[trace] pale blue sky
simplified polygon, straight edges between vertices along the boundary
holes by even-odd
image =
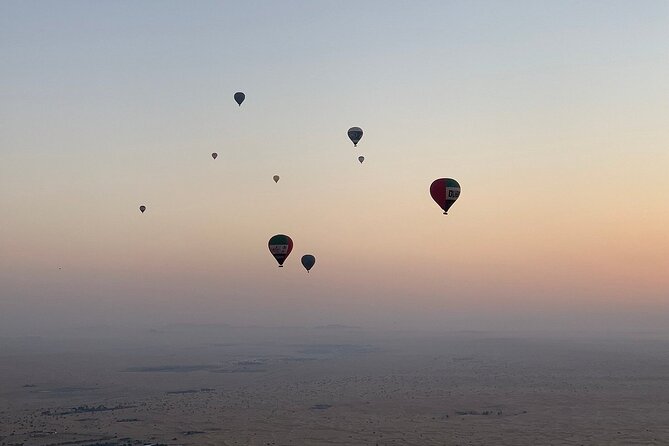
[[[568,315],[592,315],[613,303],[616,324],[634,312],[633,328],[649,314],[666,309],[669,226],[669,2],[663,1],[170,2],[27,2],[0,2],[0,213],[0,325],[29,327],[51,321],[72,321],[72,313],[84,312],[92,321],[149,316],[157,322],[222,320],[255,323],[393,323],[445,325],[452,323],[512,325],[528,311],[561,326]],[[445,221],[427,192],[431,180],[445,176],[459,179],[464,193]],[[268,237],[281,232],[291,234],[297,247],[280,277],[265,246]],[[298,256],[316,253],[317,264],[305,284]],[[345,137],[348,127],[361,126],[366,134],[356,150]],[[240,89],[248,98],[240,109],[231,96]],[[143,216],[136,209],[141,203],[150,208]],[[277,186],[270,179],[275,173],[283,177]]]

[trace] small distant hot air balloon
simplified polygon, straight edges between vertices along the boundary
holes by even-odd
[[[140,213],[144,213],[146,209],[146,206],[142,205],[138,207],[140,208],[138,209],[142,212]]]
[[[219,155],[215,152],[211,154],[212,158],[215,160],[218,156]]]
[[[293,241],[289,236],[281,234],[277,234],[270,238],[268,245],[271,254],[272,254],[279,264],[279,267],[282,267],[284,262],[292,250],[293,246]]]
[[[238,104],[240,107],[243,102],[244,102],[245,98],[245,94],[242,92],[236,92],[234,95],[234,99]]]
[[[460,195],[461,189],[459,184],[456,180],[449,178],[442,178],[434,181],[430,187],[430,193],[433,199],[444,211],[444,215],[446,215],[449,209],[458,198]]]
[[[301,262],[305,269],[306,269],[308,273],[313,266],[314,266],[315,262],[315,257],[312,255],[308,254],[303,256],[302,255]]]
[[[348,130],[348,136],[353,143],[356,147],[358,142],[359,142],[363,135],[363,131],[361,128],[357,127],[353,127]]]
[[[273,180],[276,182],[274,183],[278,183],[278,182],[280,178],[278,175],[274,175],[273,178]]]
[[[364,156],[359,156],[358,159],[359,162],[362,163],[364,162],[365,158]]]

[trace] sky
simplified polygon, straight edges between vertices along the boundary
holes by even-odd
[[[243,1],[235,2],[139,1],[0,1],[0,335],[73,327],[214,323],[307,326],[329,324],[456,330],[659,330],[669,328],[669,9],[667,1]],[[430,182],[443,176],[458,179],[462,194],[446,217],[429,196]],[[293,237],[294,251],[280,270],[267,249],[268,238],[280,232]],[[355,149],[345,134],[352,125],[364,128],[364,137]],[[308,275],[298,261],[307,252],[316,256],[316,266]],[[232,99],[236,90],[247,93],[241,108]]]

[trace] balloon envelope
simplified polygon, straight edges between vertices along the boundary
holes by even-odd
[[[358,141],[359,142],[363,135],[363,131],[361,128],[357,127],[353,127],[348,130],[348,136],[354,144],[354,146],[357,146]]]
[[[315,257],[312,255],[309,254],[302,256],[301,261],[302,264],[307,271],[308,272],[314,266],[315,262]]]
[[[239,107],[245,99],[245,94],[242,92],[236,92],[234,95],[234,100],[238,103]]]
[[[142,205],[139,208],[139,210],[143,213],[145,212],[146,208],[146,206]]]
[[[459,197],[461,190],[459,183],[455,180],[450,178],[442,178],[434,181],[430,187],[430,193],[433,199],[443,210],[446,215],[448,210]]]
[[[274,183],[278,183],[278,182],[280,178],[278,175],[274,175],[273,178],[273,180],[276,182]]]
[[[293,241],[289,236],[281,234],[277,234],[270,238],[268,245],[270,252],[278,262],[280,267],[283,266],[284,261],[288,256],[292,250],[293,246]]]
[[[218,154],[214,152],[214,153],[211,154],[212,158],[215,160],[217,158]]]
[[[358,159],[360,163],[363,163],[364,159],[365,160],[364,156],[359,156]]]

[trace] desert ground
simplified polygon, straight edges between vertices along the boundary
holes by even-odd
[[[521,333],[372,331],[343,326],[284,328],[176,325],[116,333],[104,328],[74,329],[71,335],[54,337],[0,337],[0,445],[265,445],[630,445],[669,444],[669,338],[658,335],[563,336]]]

